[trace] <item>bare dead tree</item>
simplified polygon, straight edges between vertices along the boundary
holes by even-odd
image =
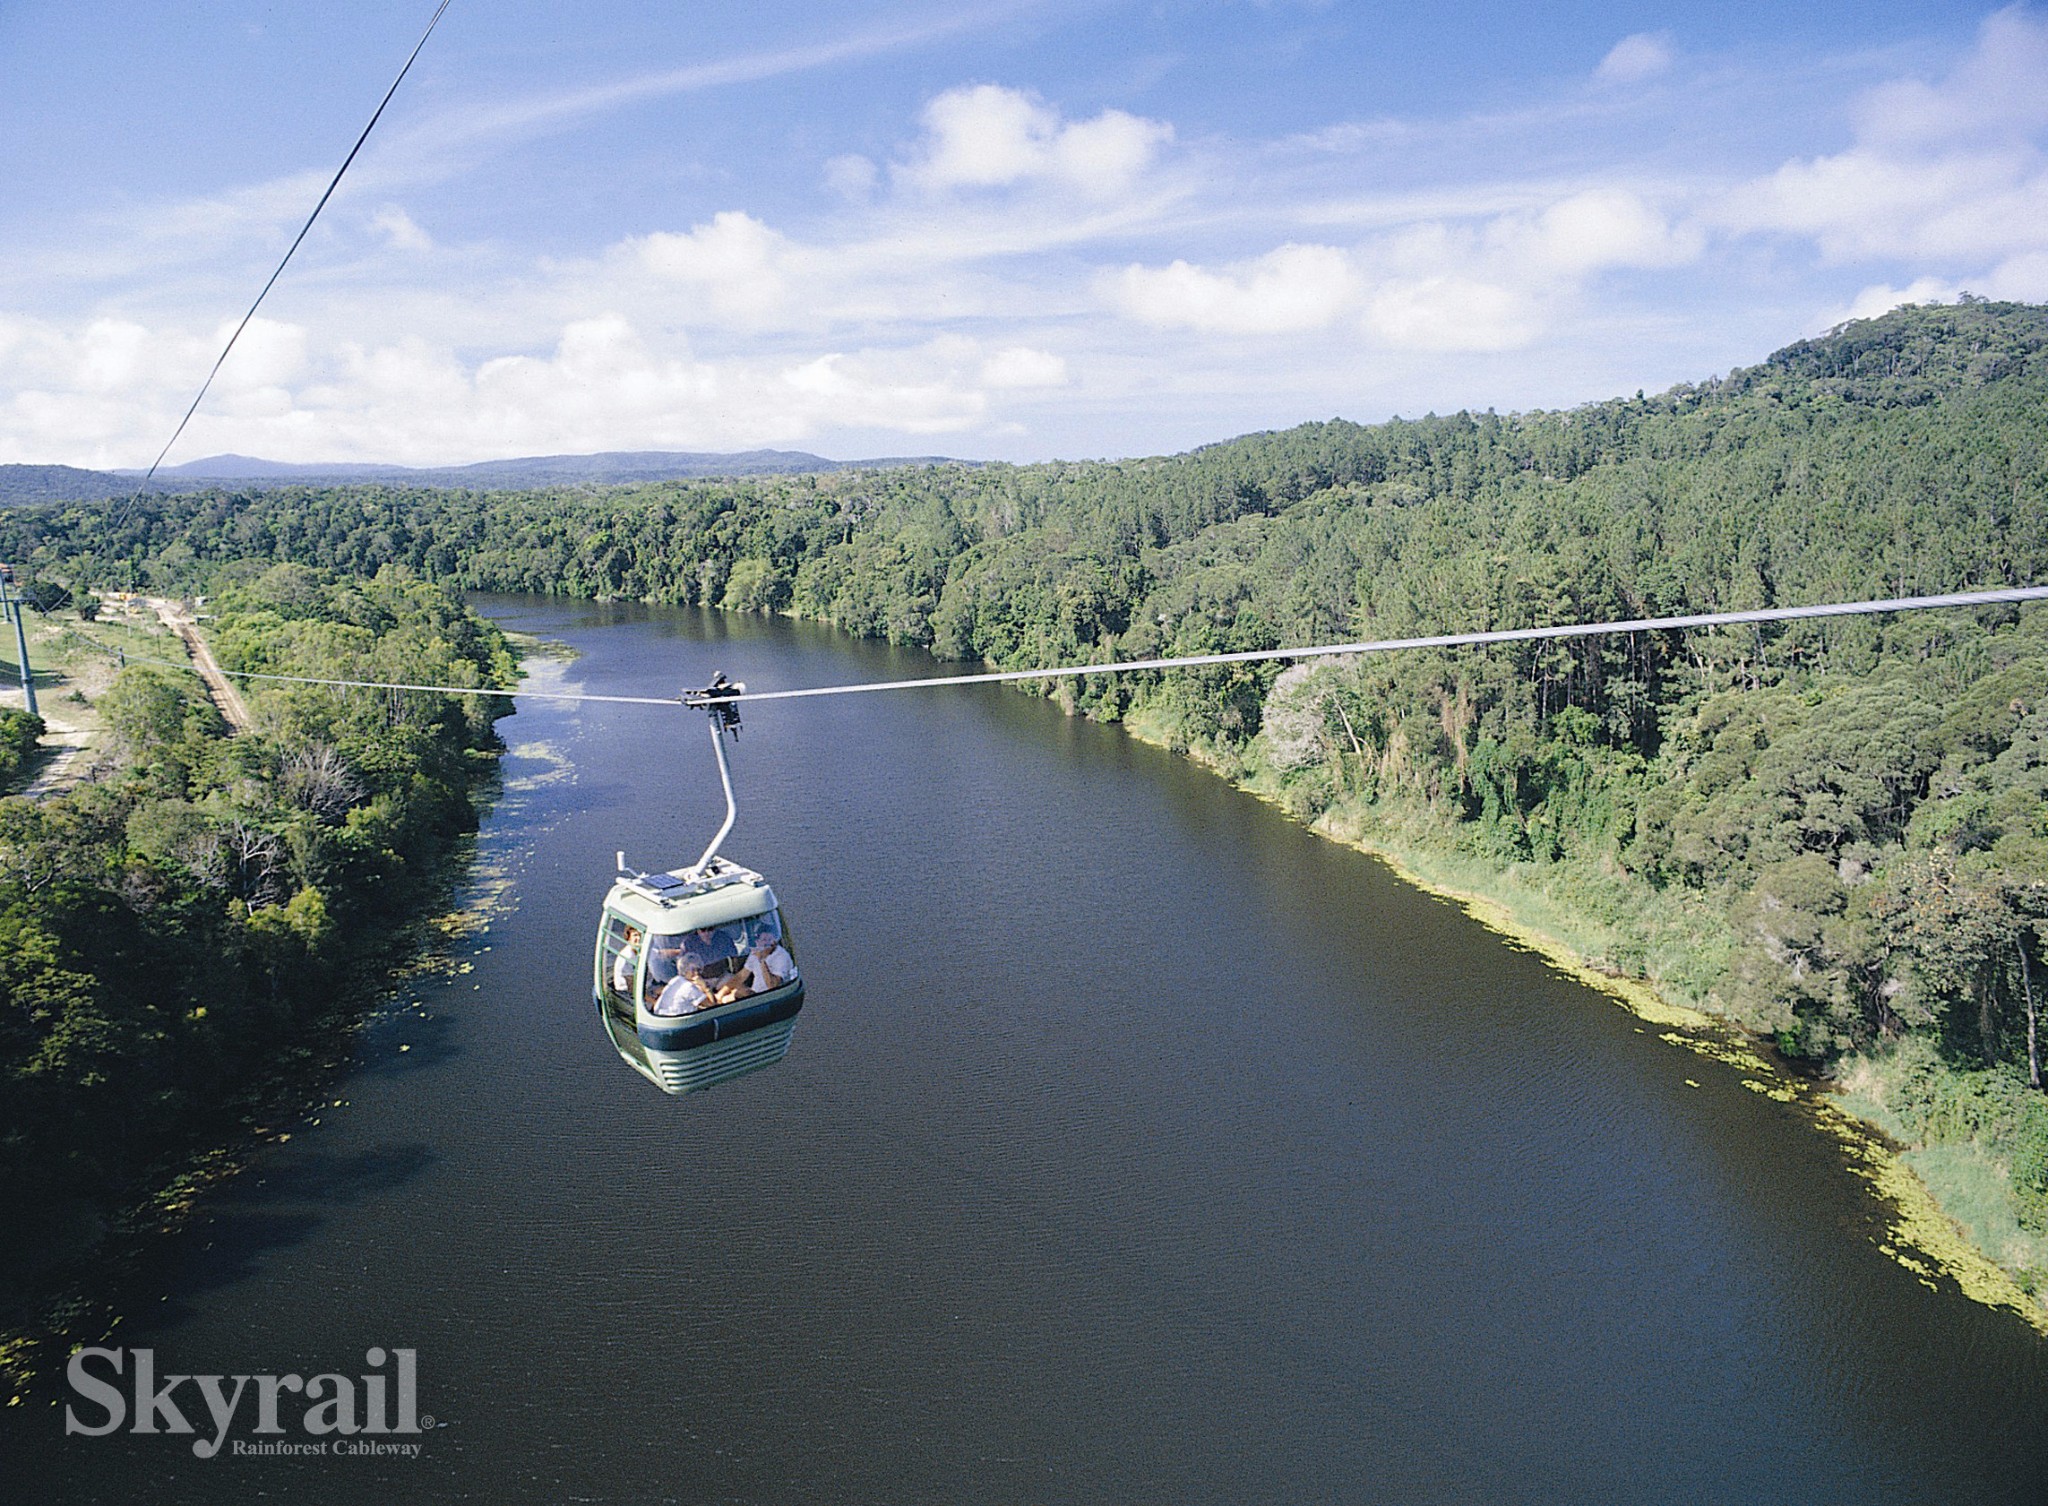
[[[310,744],[289,754],[283,763],[281,785],[285,794],[324,824],[336,824],[367,795],[366,788],[335,747],[324,742]]]
[[[231,819],[221,834],[226,859],[233,871],[237,893],[253,908],[281,901],[285,887],[282,872],[286,855],[285,843],[278,833],[237,817]]]

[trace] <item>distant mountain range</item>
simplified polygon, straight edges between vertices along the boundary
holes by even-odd
[[[570,485],[614,485],[679,479],[803,473],[964,463],[940,457],[893,457],[840,462],[804,452],[758,450],[731,454],[650,451],[526,457],[447,467],[422,468],[370,463],[291,464],[228,453],[160,469],[146,488],[153,492],[185,492],[223,486],[272,488],[287,485],[395,484],[443,488],[514,490]],[[0,464],[0,505],[32,505],[130,495],[141,488],[141,471],[98,471],[59,465]]]

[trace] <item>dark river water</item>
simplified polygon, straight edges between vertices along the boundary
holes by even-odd
[[[707,734],[694,712],[529,702],[504,723],[507,789],[481,836],[480,865],[510,881],[490,928],[376,1022],[324,1109],[213,1196],[108,1342],[153,1350],[157,1374],[364,1373],[370,1347],[415,1349],[427,1431],[419,1458],[193,1456],[187,1437],[67,1438],[47,1396],[0,1419],[6,1496],[43,1501],[918,1502],[2048,1502],[2048,1341],[1885,1257],[1882,1210],[1807,1121],[1364,858],[1313,836],[1184,762],[1017,694],[976,687],[750,707],[735,759],[744,805],[727,853],[769,874],[788,913],[810,996],[785,1063],[692,1099],[667,1100],[615,1058],[589,1005],[590,941],[617,848],[645,869],[692,861],[721,814]],[[926,661],[787,623],[494,598],[492,612],[581,654],[532,669],[561,688],[661,695],[724,670],[761,688],[940,672]]]

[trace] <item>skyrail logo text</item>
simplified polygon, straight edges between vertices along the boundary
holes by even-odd
[[[359,1377],[337,1374],[167,1375],[159,1385],[154,1350],[86,1347],[73,1354],[66,1369],[69,1385],[86,1406],[87,1417],[66,1406],[65,1434],[101,1437],[127,1428],[131,1433],[192,1436],[192,1454],[212,1459],[227,1445],[231,1455],[418,1456],[423,1445],[416,1439],[434,1424],[418,1411],[416,1350],[372,1348],[364,1355],[369,1370]],[[248,1437],[229,1438],[239,1417],[254,1419]],[[201,1433],[179,1401],[197,1417],[202,1403],[209,1432]],[[305,1436],[304,1441],[289,1436],[288,1420]],[[387,1359],[395,1361],[394,1374],[382,1373]]]

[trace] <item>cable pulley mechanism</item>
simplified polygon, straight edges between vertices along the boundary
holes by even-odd
[[[742,725],[737,700],[747,692],[744,682],[731,682],[723,672],[717,672],[708,686],[700,690],[685,690],[679,698],[686,707],[708,710],[712,718],[715,732],[731,732],[736,739]]]

